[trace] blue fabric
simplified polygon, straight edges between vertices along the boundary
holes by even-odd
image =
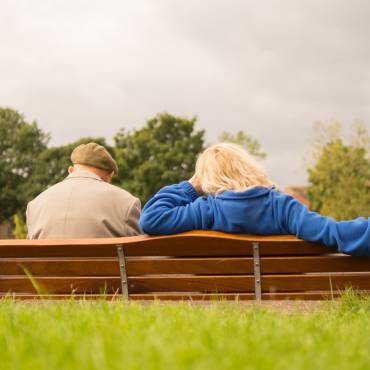
[[[201,197],[189,182],[185,181],[178,184],[164,187],[148,202],[143,209],[140,222],[142,229],[148,234],[169,234],[199,229],[221,231],[225,232],[267,235],[282,234],[292,234],[303,240],[322,243],[327,246],[332,247],[343,253],[364,256],[370,256],[370,219],[360,218],[349,221],[337,221],[310,211],[291,196],[281,193],[273,188],[258,187],[242,192],[236,192],[228,191],[216,196]]]

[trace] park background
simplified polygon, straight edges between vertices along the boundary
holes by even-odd
[[[120,177],[114,182],[137,195],[144,203],[160,186],[185,179],[191,175],[196,155],[207,145],[225,139],[239,142],[254,154],[281,190],[291,190],[314,210],[339,219],[368,216],[370,212],[369,185],[370,71],[370,47],[368,42],[370,5],[367,1],[282,2],[273,0],[256,4],[249,1],[195,1],[179,2],[166,0],[129,2],[125,1],[18,1],[2,0],[0,23],[1,56],[0,61],[0,188],[0,221],[8,224],[18,237],[24,236],[24,214],[26,203],[44,189],[65,177],[70,152],[77,143],[92,140],[108,145],[120,164]]]
[[[66,176],[70,153],[77,144],[93,140],[106,145],[119,162],[120,174],[114,181],[139,196],[143,203],[161,186],[191,177],[197,153],[208,145],[225,139],[243,145],[283,191],[292,190],[312,209],[339,219],[370,216],[370,165],[369,161],[370,99],[370,2],[366,0],[266,0],[257,2],[249,0],[0,0],[0,226],[0,237],[25,237],[24,214],[27,202],[46,188]],[[368,370],[370,362],[370,299],[347,290],[340,299],[311,304],[293,301],[261,305],[226,302],[159,304],[126,303],[121,300],[88,302],[71,299],[58,302],[18,302],[9,297],[0,299],[0,370],[52,370],[171,369]]]
[[[250,1],[235,0],[231,3],[224,0],[213,1],[209,0],[180,2],[167,0],[110,1],[24,1],[2,0],[0,31],[1,52],[0,65],[0,105],[13,107],[26,115],[29,121],[36,120],[43,130],[52,134],[52,145],[70,143],[83,136],[104,137],[110,141],[120,128],[140,128],[150,118],[163,110],[178,116],[198,117],[197,129],[206,129],[207,141],[214,142],[223,130],[235,132],[241,129],[258,139],[267,154],[265,165],[272,177],[283,186],[303,183],[307,180],[302,158],[310,145],[313,122],[338,120],[345,126],[344,131],[348,134],[347,126],[356,120],[362,120],[369,130],[370,120],[369,89],[369,3],[365,0],[356,0],[350,3],[342,0],[310,1],[266,1],[256,4]]]

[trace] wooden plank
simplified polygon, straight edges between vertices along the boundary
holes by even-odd
[[[154,294],[149,293],[145,294],[129,294],[130,300],[141,301],[151,301],[155,300],[168,301],[224,301],[250,301],[255,299],[254,293],[224,293],[218,294],[196,293],[156,293]],[[21,300],[98,300],[121,301],[123,297],[119,294],[72,294],[48,294],[48,295],[16,293],[12,294],[0,294],[0,299],[3,298]],[[295,292],[273,293],[262,293],[262,299],[266,301],[291,300],[331,300],[340,296],[341,292],[337,291],[331,292],[322,291],[324,292]],[[359,294],[370,295],[370,290],[357,291]]]
[[[127,268],[129,276],[138,275],[144,275],[148,274],[152,275],[159,274],[201,274],[205,275],[246,274],[253,274],[253,258],[248,257],[230,258],[225,257],[217,258],[164,258],[160,259],[156,258],[145,258],[127,257]]]
[[[164,276],[153,276],[129,277],[129,293],[163,292],[254,292],[254,278],[252,275],[222,276],[187,276],[183,275],[177,276],[172,275]],[[264,275],[262,278],[262,291],[267,292],[302,291],[329,290],[344,289],[350,285],[358,289],[370,289],[370,273],[344,273],[340,275],[321,274],[313,275]]]
[[[265,242],[265,241],[279,244],[281,242],[294,244],[299,243],[306,243],[301,240],[291,235],[272,235],[266,236],[260,235],[234,234],[221,232],[200,230],[191,231],[182,233],[158,236],[145,234],[143,235],[129,237],[109,238],[93,238],[71,239],[63,239],[45,240],[41,239],[37,240],[17,239],[4,239],[0,240],[0,248],[3,246],[29,246],[27,245],[46,247],[50,245],[70,247],[69,246],[110,245],[125,244],[129,245],[140,244],[144,241],[149,240],[167,240],[194,237],[202,239],[216,238],[220,240],[227,239],[240,241],[259,242]]]
[[[214,293],[229,292],[233,293],[254,292],[254,275],[197,276],[193,275],[153,275],[151,276],[139,276],[129,277],[129,293],[163,292],[199,292]],[[314,275],[263,275],[262,280],[262,292],[278,292],[328,290],[344,289],[349,286],[359,289],[370,290],[370,273],[359,273],[327,274],[323,273]],[[120,277],[109,277],[41,277],[33,278],[49,293],[70,293],[74,291],[81,293],[86,292],[90,293],[113,292],[120,288]],[[14,292],[33,293],[35,290],[29,278],[22,276],[0,276],[0,292],[6,293],[10,291]]]
[[[305,256],[265,257],[261,258],[261,269],[262,273],[276,274],[280,273],[284,274],[291,273],[328,272],[370,272],[370,258],[366,257],[357,257],[340,254],[332,254],[334,255],[314,256]]]
[[[174,301],[216,301],[220,301],[224,300],[233,301],[255,300],[255,293],[221,293],[219,294],[205,293],[147,293],[145,294],[130,294],[130,300],[147,301],[153,300]],[[337,291],[332,294],[328,292],[325,291],[321,292],[295,292],[273,293],[262,293],[262,300],[320,300],[331,299],[340,296],[341,292]],[[370,291],[362,291],[361,294],[370,294]]]
[[[116,292],[121,288],[120,277],[38,277],[33,280],[35,280],[39,286],[41,286],[44,292],[49,294],[54,293],[61,293],[65,294],[78,293],[82,294],[85,293],[94,293],[98,294],[107,293],[107,294]],[[0,276],[0,293],[10,293],[14,292],[23,293],[36,293],[36,290],[29,278],[22,276],[10,276],[8,277]]]
[[[149,240],[145,243],[133,245],[124,245],[125,256],[161,256],[184,257],[197,257],[204,256],[208,257],[217,256],[253,256],[252,242],[248,240],[241,240],[228,238],[208,237],[207,238],[190,235],[175,236],[170,239],[153,239]],[[260,242],[260,255],[314,255],[328,253],[332,253],[333,250],[320,245],[308,244],[297,239],[288,241],[268,239]]]
[[[207,276],[181,275],[177,276],[173,275],[162,276],[155,275],[151,276],[129,277],[129,293],[166,292],[250,292],[254,292],[254,278],[252,275],[248,276],[244,275],[240,276]]]
[[[25,274],[24,267],[34,276],[119,276],[119,267],[117,258],[92,258],[88,259],[76,258],[48,258],[40,259],[32,258],[28,259],[24,258],[0,258],[0,275],[21,275]],[[129,275],[162,274],[169,274],[173,273],[180,274],[230,274],[253,273],[253,258],[164,258],[128,257],[126,260],[126,266]]]
[[[319,245],[304,242],[292,236],[263,236],[239,235],[205,231],[194,231],[192,232],[161,236],[151,236],[145,235],[133,237],[100,239],[50,240],[0,240],[0,257],[65,257],[70,256],[79,257],[111,257],[116,256],[116,246],[122,243],[126,256],[236,256],[252,256],[252,242],[260,242],[260,255],[285,255],[289,254],[304,255],[331,253],[336,251]]]
[[[115,276],[119,276],[119,264],[117,256],[112,258],[38,258],[0,258],[0,275],[26,275],[26,270],[33,276]]]
[[[264,275],[262,278],[262,290],[266,292],[273,292],[302,291],[327,290],[329,291],[338,289],[343,290],[348,287],[353,287],[357,289],[367,290],[370,289],[370,272],[363,272],[353,273],[323,273],[300,275]]]
[[[210,258],[174,258],[158,259],[148,258],[144,259],[129,257],[127,260],[127,267],[129,275],[160,274],[200,274],[209,275],[213,274],[218,275],[232,274],[236,275],[241,274],[249,274],[253,273],[253,258],[249,257],[236,257],[232,258],[228,257]],[[370,272],[370,258],[357,258],[345,255],[337,254],[337,255],[293,257],[261,257],[261,270],[262,274],[293,273],[320,272],[349,272],[364,271]]]
[[[185,300],[194,301],[220,301],[229,300],[233,301],[254,300],[255,296],[254,293],[222,293],[218,294],[204,293],[159,293],[153,294],[149,293],[147,294],[130,294],[129,299],[137,301],[150,301],[154,300],[175,301],[181,301]],[[2,298],[28,300],[101,300],[99,299],[115,301],[123,300],[121,294],[65,294],[27,294],[23,293],[3,294],[0,293],[0,299]],[[278,294],[264,293],[261,299],[268,300],[296,299],[311,300],[331,299],[340,296],[340,292],[334,292],[332,295],[327,292],[289,292],[285,293],[276,293]],[[363,291],[362,294],[370,294],[370,291]]]
[[[0,292],[0,299],[23,300],[101,300],[118,301],[122,301],[123,299],[122,295],[118,291],[114,294],[41,294],[19,293],[9,293],[5,294]]]
[[[220,239],[214,238],[207,239],[192,237],[185,237],[181,238],[174,238],[172,241],[168,239],[163,240],[154,238],[135,244],[123,244],[124,251],[126,256],[162,256],[185,257],[214,256],[252,256],[252,242],[229,239],[224,239],[221,244]],[[117,255],[117,246],[113,245],[55,245],[51,244],[47,245],[31,245],[13,246],[0,246],[0,257],[113,257]],[[336,252],[331,249],[318,245],[309,245],[300,241],[295,243],[285,243],[280,241],[278,242],[261,242],[260,247],[260,255],[315,255]]]
[[[202,274],[206,275],[217,274],[253,274],[253,259],[249,257],[242,257],[232,258],[228,257],[214,258],[172,258],[128,257],[126,263],[128,275],[163,274]],[[45,258],[41,259],[29,258],[0,258],[0,275],[20,275],[25,274],[24,267],[34,276],[119,276],[118,258],[113,258]],[[337,254],[338,255],[285,257],[262,257],[261,262],[261,273],[294,273],[317,272],[341,272],[370,271],[370,258],[359,258]]]
[[[18,246],[12,245],[0,245],[0,257],[7,258],[16,258],[33,257],[37,258],[50,257],[113,257],[117,256],[117,247],[113,245],[88,244],[80,245],[75,244],[71,245],[67,244],[59,244],[55,245],[51,243],[39,245],[30,243],[34,241],[29,240],[30,244],[23,244]]]

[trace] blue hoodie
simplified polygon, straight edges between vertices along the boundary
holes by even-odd
[[[273,188],[256,187],[242,192],[227,191],[215,196],[201,197],[189,182],[185,181],[178,184],[164,187],[144,206],[140,222],[143,231],[150,234],[169,234],[193,230],[212,230],[233,233],[268,235],[281,234],[292,234],[303,240],[321,243],[327,246],[336,248],[339,252],[362,256],[370,256],[370,217],[366,219],[361,217],[350,221],[337,221],[310,211],[291,196],[281,193]]]

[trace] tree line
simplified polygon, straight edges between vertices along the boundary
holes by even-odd
[[[35,121],[27,122],[22,114],[11,108],[0,108],[0,222],[11,221],[22,227],[26,204],[45,189],[66,177],[72,151],[77,145],[93,141],[105,146],[117,160],[119,174],[114,179],[114,184],[123,187],[140,198],[143,204],[157,191],[166,184],[175,183],[192,176],[197,156],[206,147],[204,130],[196,130],[196,118],[179,117],[166,113],[161,113],[150,119],[141,128],[129,131],[123,128],[113,137],[113,145],[109,145],[104,137],[84,137],[75,142],[58,146],[49,146],[50,135],[42,130]],[[340,124],[329,125],[319,124],[315,128],[319,138],[313,145],[313,160],[308,169],[309,184],[308,195],[312,210],[334,217],[340,220],[362,216],[370,216],[370,181],[369,134],[361,123],[356,126],[354,138],[350,143],[346,143],[340,134]],[[223,132],[218,140],[235,142],[243,146],[255,157],[262,160],[266,157],[258,141],[242,131],[234,133]]]

